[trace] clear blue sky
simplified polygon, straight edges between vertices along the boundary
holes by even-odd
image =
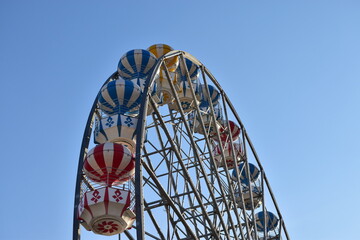
[[[154,1],[93,1],[16,0],[0,2],[0,67],[2,112],[1,117],[1,157],[0,240],[58,240],[71,239],[73,197],[78,158],[83,131],[93,100],[106,78],[115,71],[119,58],[128,50],[147,47],[156,43],[165,43],[194,55],[210,69],[233,102],[254,144],[268,177],[292,239],[320,240],[357,239],[359,235],[360,196],[359,183],[360,115],[359,111],[360,85],[360,2],[355,0],[310,0],[292,1],[278,0],[256,1]]]

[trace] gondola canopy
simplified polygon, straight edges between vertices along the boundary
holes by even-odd
[[[119,61],[118,66],[118,72],[121,77],[127,80],[130,80],[134,78],[146,78],[150,74],[154,67],[158,59],[150,52],[146,50],[140,49],[135,49],[130,51],[129,51],[122,56]]]
[[[271,212],[267,211],[264,212],[262,211],[257,213],[256,212],[255,217],[257,230],[263,232],[267,232],[273,230],[278,226],[279,222],[279,220],[276,215]],[[266,225],[266,230],[265,228]]]
[[[118,114],[125,114],[128,112],[134,111],[139,108],[140,103],[141,99],[141,87],[131,81],[125,80],[121,78],[114,81],[111,81],[104,86],[102,88],[99,93],[98,102],[100,109],[109,115]]]
[[[84,172],[88,178],[94,181],[107,186],[122,184],[129,180],[135,173],[135,161],[134,156],[128,148],[121,144],[106,142],[106,143],[97,145],[89,151],[84,163]]]

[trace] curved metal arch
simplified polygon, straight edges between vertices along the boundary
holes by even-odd
[[[209,70],[205,68],[204,70],[217,87],[221,90],[224,97],[224,99],[237,120],[240,124],[243,131],[244,137],[249,145],[250,148],[252,152],[259,167],[260,167],[261,175],[269,191],[272,200],[276,209],[277,214],[278,214],[281,225],[288,240],[289,239],[290,239],[289,235],[285,226],[285,224],[281,213],[279,208],[274,194],[271,188],[268,178],[267,178],[263,167],[261,163],[257,153],[247,132],[240,118],[231,102],[226,94],[221,88],[220,84],[216,81],[215,77],[211,74]],[[250,193],[251,197],[252,199],[252,193],[251,195]],[[246,167],[249,169],[249,166]]]
[[[83,163],[87,153],[91,135],[92,133],[92,127],[94,120],[95,114],[95,110],[97,106],[98,99],[98,95],[97,94],[94,101],[88,117],[83,136],[82,141],[79,158],[77,173],[74,202],[73,221],[73,240],[80,240],[80,227],[78,218],[77,214],[77,210],[80,200],[80,191],[81,183],[83,179]],[[117,72],[114,72],[104,83],[100,89],[108,83],[111,79],[115,78],[118,74]]]

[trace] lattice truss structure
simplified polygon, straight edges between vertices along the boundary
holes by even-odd
[[[131,228],[125,230],[121,235],[121,239],[208,239],[290,239],[282,216],[263,168],[244,126],[229,99],[215,78],[203,64],[194,57],[184,51],[171,51],[158,59],[153,71],[147,78],[143,91],[145,95],[139,108],[136,135],[136,145],[132,147],[136,153],[135,176],[129,182],[113,187],[130,191],[131,207],[136,215],[136,219]],[[74,207],[78,206],[84,193],[103,187],[84,175],[80,161],[79,165],[77,190]],[[86,158],[95,119],[101,119],[104,114],[99,107],[96,99],[87,124],[80,159]],[[178,68],[183,69],[180,77],[172,73],[166,63],[173,58],[178,58]],[[78,221],[74,219],[74,240],[80,238]],[[190,61],[198,67],[196,77],[186,61]],[[104,85],[119,78],[118,73],[114,73]],[[164,98],[164,94],[172,101],[159,101],[159,96]],[[158,84],[156,92],[154,86]]]

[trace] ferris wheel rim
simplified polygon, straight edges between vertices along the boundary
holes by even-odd
[[[209,70],[198,60],[190,54],[184,51],[174,50],[164,55],[163,57],[159,58],[153,70],[151,75],[147,77],[146,83],[142,97],[139,112],[139,121],[136,128],[137,134],[136,139],[137,145],[136,143],[135,172],[135,191],[137,192],[136,197],[136,223],[137,239],[145,239],[145,230],[143,222],[144,220],[144,201],[142,189],[142,167],[147,167],[142,162],[142,151],[145,139],[146,115],[149,104],[151,104],[150,87],[155,82],[155,76],[162,66],[165,66],[164,61],[169,58],[176,56],[181,56],[183,61],[186,57],[199,66],[204,76],[208,76],[210,79],[222,93],[221,95],[223,99],[229,106],[231,111],[234,113],[235,117],[243,130],[242,133],[249,143],[251,149],[254,153],[262,174],[264,174],[265,182],[270,190],[270,194],[273,199],[280,221],[280,225],[282,225],[288,240],[289,238],[281,215],[264,171],[255,151],[248,135],[240,119],[226,94]],[[79,172],[81,161],[89,144],[92,127],[85,129],[79,161],[78,176],[79,179]],[[98,98],[98,95],[97,95],[89,115],[87,126],[92,125]],[[103,86],[110,81],[118,76],[118,72],[114,72],[105,82]],[[78,194],[75,194],[75,208],[77,207],[76,200]],[[76,188],[80,185],[77,178]],[[217,239],[220,239],[216,232],[215,234]],[[125,233],[128,237],[129,234],[126,230]],[[181,115],[184,115],[180,107]],[[86,148],[85,145],[86,141],[88,146]],[[254,211],[252,211],[253,215],[254,220]],[[196,106],[198,111],[199,111],[198,106]],[[250,197],[252,194],[250,190]],[[74,220],[75,218],[75,211],[74,213]],[[74,224],[74,230],[75,228],[75,222]],[[254,227],[256,229],[256,223]]]

